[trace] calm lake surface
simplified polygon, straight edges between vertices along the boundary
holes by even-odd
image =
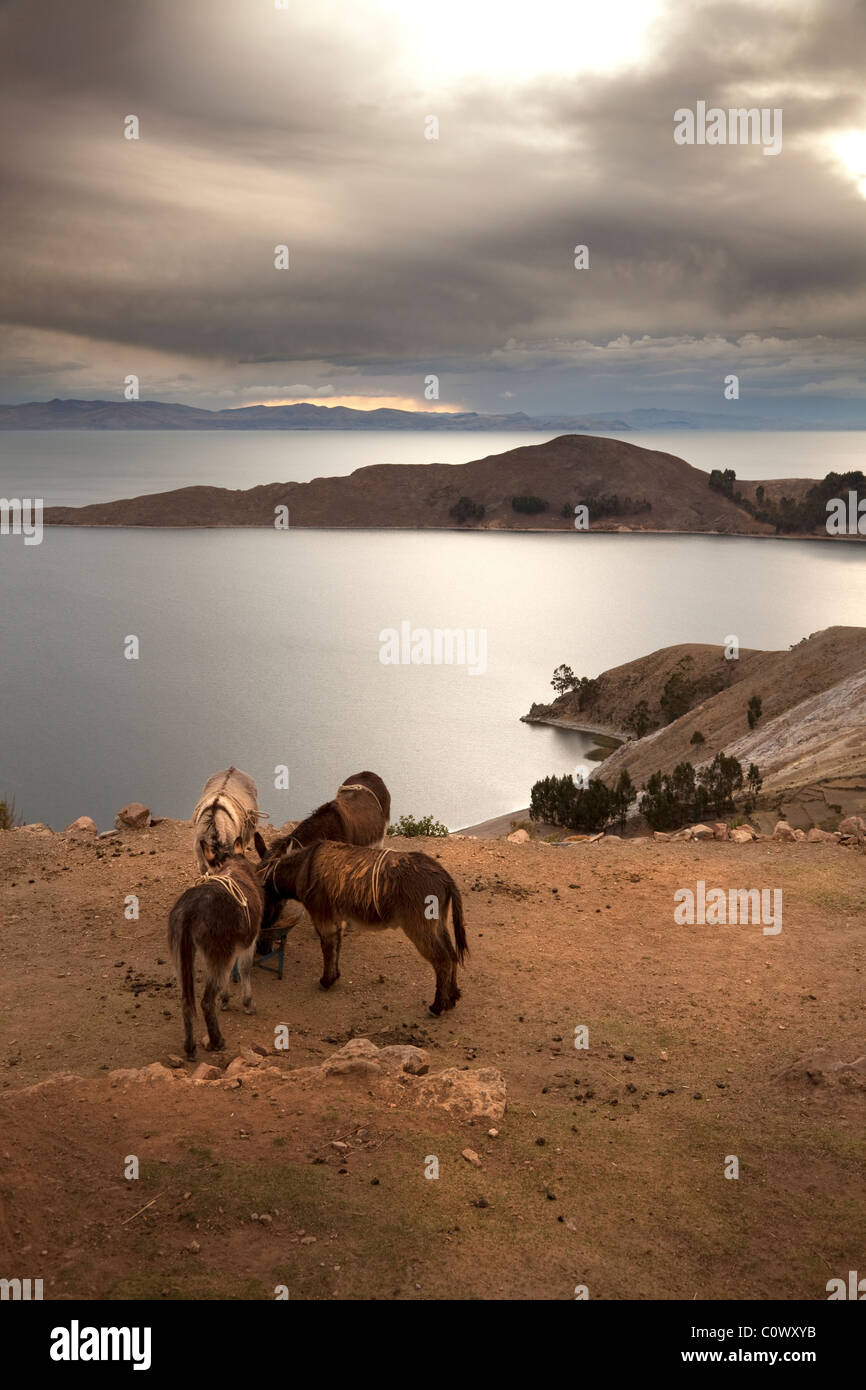
[[[2,744],[0,748],[0,796],[14,796],[25,817],[59,827],[86,813],[107,829],[123,803],[141,799],[158,815],[188,817],[207,774],[232,762],[250,772],[275,823],[301,815],[334,793],[342,778],[367,766],[381,772],[392,791],[393,816],[429,814],[455,828],[527,805],[531,783],[544,774],[571,772],[591,744],[582,735],[519,723],[532,701],[550,697],[549,676],[561,661],[590,676],[672,642],[720,642],[733,632],[744,646],[782,648],[827,625],[866,622],[866,558],[861,548],[800,541],[574,534],[561,536],[405,532],[48,530],[41,546],[25,547],[19,537],[0,538]],[[532,441],[523,435],[213,434],[3,433],[2,496],[43,495],[46,505],[108,499],[201,481],[243,487],[259,482],[345,473],[372,461],[460,461]],[[862,435],[838,434],[627,436],[708,467],[734,467],[740,476],[811,475],[862,466]],[[487,671],[473,676],[460,666],[385,666],[380,661],[380,632],[408,621],[415,628],[485,629]],[[140,638],[140,659],[125,660],[122,649],[129,633]],[[274,768],[289,767],[289,791],[274,790]]]

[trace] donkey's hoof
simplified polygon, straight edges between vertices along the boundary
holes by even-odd
[[[257,1011],[254,1003],[251,999],[249,1002],[244,1002],[243,1007],[244,1012],[248,1015],[255,1015]]]
[[[435,1002],[428,1006],[428,1011],[431,1015],[435,1017],[439,1017],[442,1011],[442,1008],[436,1006]]]
[[[226,1044],[224,1039],[221,1037],[215,1041],[208,1041],[205,1046],[207,1051],[212,1052],[222,1052],[226,1050]]]
[[[331,980],[323,976],[319,981],[321,989],[328,990],[333,986],[339,978],[339,974],[337,974]]]
[[[220,1007],[221,1011],[228,1011],[230,1007],[230,1001],[227,995],[222,999],[220,1003]]]

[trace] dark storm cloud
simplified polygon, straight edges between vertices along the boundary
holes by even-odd
[[[398,38],[373,8],[295,4],[287,14],[233,0],[52,3],[12,2],[0,8],[0,70],[6,153],[5,265],[0,314],[15,330],[12,382],[35,378],[39,357],[57,381],[91,349],[93,363],[118,359],[132,372],[137,353],[166,363],[165,377],[200,379],[240,363],[264,367],[305,363],[378,377],[450,370],[470,392],[474,373],[531,378],[542,370],[671,374],[682,390],[697,357],[724,363],[726,338],[774,390],[834,374],[854,392],[866,305],[865,201],[824,142],[829,132],[866,126],[861,91],[866,44],[863,6],[843,0],[775,6],[675,6],[653,35],[640,66],[610,74],[464,82],[432,95],[407,69]],[[717,105],[782,107],[784,149],[777,159],[744,147],[679,147],[672,142],[673,112],[702,99]],[[590,245],[591,271],[572,269],[574,244]],[[438,142],[423,139],[423,119],[434,110],[442,123]],[[290,245],[291,270],[273,270],[273,247]],[[121,138],[126,114],[141,118],[141,141]]]

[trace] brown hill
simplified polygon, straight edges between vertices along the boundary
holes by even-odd
[[[836,824],[840,816],[866,810],[866,628],[830,627],[783,651],[741,650],[739,660],[725,661],[722,647],[696,644],[669,647],[600,674],[596,699],[580,711],[578,694],[572,692],[547,705],[533,705],[527,722],[555,722],[576,727],[605,725],[625,735],[625,722],[639,700],[645,699],[656,727],[640,739],[631,738],[606,759],[597,773],[609,786],[625,768],[636,786],[643,786],[655,770],[669,771],[681,760],[700,765],[722,750],[737,757],[745,766],[756,761],[764,778],[762,804],[768,808],[795,803],[791,821],[802,826]],[[677,672],[691,689],[690,709],[668,724],[658,702],[666,683]],[[762,714],[753,731],[748,728],[747,707],[753,693],[762,700]],[[691,743],[696,731],[703,735],[704,743]]]
[[[348,476],[264,485],[245,490],[197,487],[81,507],[48,507],[44,519],[51,524],[175,527],[273,526],[276,507],[288,507],[290,527],[357,528],[457,528],[451,509],[463,496],[485,508],[482,520],[471,523],[471,529],[560,531],[574,533],[573,505],[586,499],[612,495],[650,504],[651,510],[620,515],[590,515],[590,529],[602,531],[702,532],[757,535],[774,534],[772,526],[756,522],[733,501],[708,487],[708,475],[677,457],[618,440],[582,435],[565,435],[547,443],[517,448],[460,465],[380,465],[362,468]],[[530,516],[512,509],[512,497],[541,496],[549,504],[546,511]],[[806,490],[811,480],[798,479],[784,484],[790,496]]]

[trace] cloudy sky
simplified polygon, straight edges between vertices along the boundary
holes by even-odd
[[[424,378],[439,376],[442,407],[539,413],[670,407],[840,421],[866,415],[866,9],[861,0],[780,0],[748,4],[642,0],[287,0],[118,0],[0,0],[4,188],[0,399],[7,402],[66,396],[120,398],[125,375],[140,376],[142,396],[213,407],[301,399],[425,407]],[[775,158],[756,145],[677,145],[674,112],[701,102],[720,107],[781,108],[783,145]],[[740,378],[739,402],[723,400],[724,377]],[[274,247],[289,246],[289,270],[274,269]],[[589,269],[573,268],[577,244],[589,247]],[[140,139],[123,138],[128,115],[139,119]],[[425,138],[435,115],[439,139]]]

